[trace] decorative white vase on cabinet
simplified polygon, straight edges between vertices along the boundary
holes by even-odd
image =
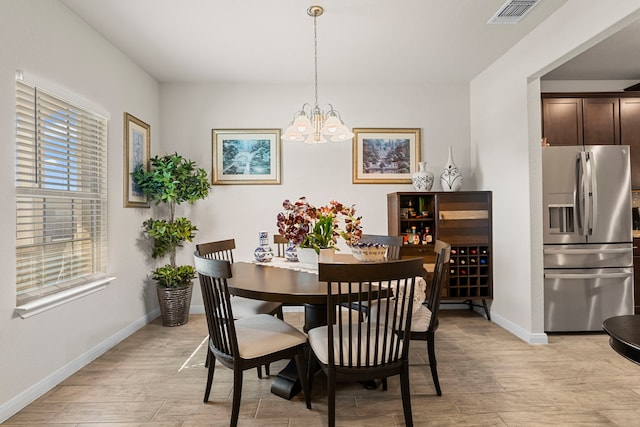
[[[462,180],[462,175],[457,166],[453,160],[452,151],[452,147],[449,147],[448,156],[448,160],[440,177],[441,186],[443,191],[460,191],[462,188],[463,178]]]
[[[434,174],[426,169],[427,162],[419,162],[418,164],[419,170],[412,174],[412,182],[413,186],[416,191],[430,191],[433,185],[434,181]]]

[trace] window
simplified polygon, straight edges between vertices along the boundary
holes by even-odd
[[[106,274],[107,260],[107,173],[106,163],[107,119],[20,80],[16,80],[16,268],[17,302],[20,304],[104,278]]]

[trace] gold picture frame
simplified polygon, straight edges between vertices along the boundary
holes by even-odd
[[[130,114],[125,111],[124,119],[124,207],[145,208],[150,208],[150,203],[147,196],[137,189],[132,179],[131,174],[138,165],[142,164],[147,171],[149,167],[150,151],[150,125]]]
[[[353,128],[353,183],[364,184],[411,184],[411,174],[418,170],[418,164],[420,160],[421,130],[417,128]]]
[[[212,129],[212,184],[281,184],[281,144],[281,129]]]

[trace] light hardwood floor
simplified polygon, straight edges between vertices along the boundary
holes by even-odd
[[[482,317],[466,310],[442,310],[436,348],[443,397],[435,395],[423,342],[411,342],[411,395],[414,424],[420,426],[497,425],[501,426],[544,425],[640,425],[640,367],[621,357],[609,347],[607,335],[601,333],[550,335],[549,345],[529,345]],[[140,330],[8,420],[2,425],[57,426],[150,426],[228,426],[232,381],[231,371],[221,366],[216,370],[210,403],[202,403],[206,374],[204,366],[205,347],[198,348],[207,333],[204,315],[191,315],[189,323],[177,328],[163,328],[158,319]],[[245,372],[239,426],[300,426],[309,427],[326,425],[326,383],[321,373],[316,377],[312,397],[313,410],[307,410],[300,396],[288,401],[270,393],[270,379],[258,379],[254,369]],[[391,426],[404,424],[398,378],[390,378],[388,391],[368,390],[357,384],[342,384],[337,393],[337,424],[347,426]],[[300,327],[303,313],[285,313],[285,319]],[[285,364],[272,365],[272,375]]]

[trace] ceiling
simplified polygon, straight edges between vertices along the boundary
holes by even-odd
[[[640,80],[640,20],[627,26],[569,61],[546,74],[542,79],[555,80]]]
[[[307,7],[316,4],[323,6],[326,12],[318,18],[319,82],[345,83],[356,82],[368,83],[469,81],[563,4],[567,0],[543,0],[516,25],[486,25],[488,20],[506,0],[270,0],[60,0],[71,10],[160,82],[308,83],[313,81],[313,19],[307,15]]]

